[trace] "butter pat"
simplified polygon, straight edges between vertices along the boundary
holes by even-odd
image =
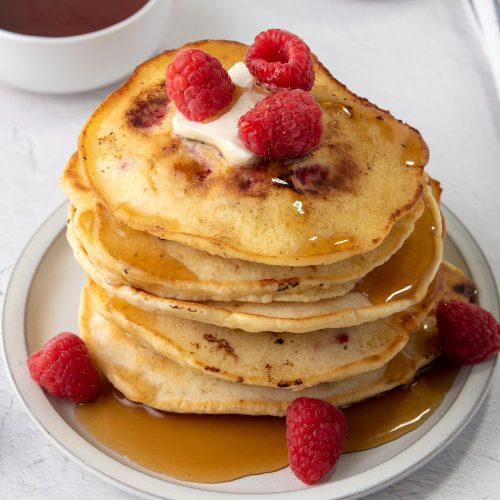
[[[237,62],[228,71],[229,76],[234,84],[240,87],[248,89],[252,88],[253,84],[253,78],[245,64],[241,62]]]
[[[233,165],[238,167],[249,165],[258,157],[246,148],[238,137],[238,122],[241,116],[254,107],[256,103],[267,96],[263,93],[253,89],[253,78],[244,64],[238,61],[228,72],[231,79],[234,84],[245,89],[230,110],[216,119],[207,123],[191,121],[178,111],[174,115],[172,124],[174,133],[185,138],[202,142],[216,147],[227,161]]]

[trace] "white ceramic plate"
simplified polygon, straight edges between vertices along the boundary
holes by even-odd
[[[248,498],[285,497],[289,499],[359,497],[387,486],[420,467],[443,449],[467,424],[479,407],[488,391],[497,360],[476,366],[463,368],[438,410],[418,429],[392,442],[368,451],[347,454],[341,457],[333,473],[313,487],[308,487],[296,479],[288,468],[277,472],[248,477],[220,484],[204,484],[190,483],[169,478],[142,468],[102,446],[80,428],[74,418],[72,404],[48,396],[30,379],[26,364],[28,353],[38,348],[61,330],[76,331],[79,293],[85,277],[74,260],[64,235],[67,205],[63,205],[43,224],[24,250],[12,274],[5,300],[3,316],[3,352],[9,375],[16,391],[33,420],[52,442],[72,459],[88,470],[120,488],[147,498],[217,499],[235,496]],[[482,253],[468,232],[448,210],[443,208],[448,230],[445,252],[446,259],[469,271],[479,290],[480,303],[498,317],[499,311],[498,296],[493,276]]]

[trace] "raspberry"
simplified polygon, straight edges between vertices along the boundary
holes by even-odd
[[[63,332],[52,339],[40,350],[35,352],[29,357],[27,362],[31,378],[50,393],[64,399],[80,403],[90,401],[96,398],[101,388],[98,372],[92,363],[86,346],[78,336],[72,333]]]
[[[247,148],[257,154],[270,158],[282,159],[305,155],[318,146],[321,140],[323,129],[321,108],[315,101],[311,94],[299,89],[289,91],[282,90],[258,102],[255,106],[238,120],[239,137]]]
[[[168,65],[166,73],[166,90],[168,95],[175,103],[180,112],[189,119],[198,122],[204,120],[228,105],[232,99],[234,87],[227,72],[217,59],[198,49],[184,49],[177,53],[172,63]]]
[[[341,411],[329,403],[321,400],[312,398],[300,397],[289,406],[286,417],[288,454],[291,469],[300,480],[307,484],[311,484],[317,481],[334,466],[340,455],[347,432],[345,416]]]
[[[438,330],[440,335],[443,349],[450,358],[461,364],[476,364],[487,360],[495,355],[500,349],[500,325],[489,312],[474,304],[454,300],[447,302],[441,302],[438,306],[436,314]]]
[[[312,88],[314,81],[314,70],[309,48],[301,38],[287,31],[278,29],[269,29],[258,34],[247,52],[246,59],[246,64],[251,74],[264,86],[271,90],[288,89],[301,89],[308,91]]]

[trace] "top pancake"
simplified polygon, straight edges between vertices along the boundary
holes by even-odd
[[[88,121],[80,136],[79,153],[96,194],[113,215],[131,227],[217,255],[270,264],[297,266],[333,263],[374,248],[382,242],[395,222],[411,210],[420,198],[422,190],[422,172],[428,158],[428,150],[419,133],[367,101],[356,96],[335,80],[319,62],[315,62],[316,80],[312,93],[323,108],[324,133],[320,147],[305,157],[284,161],[261,160],[249,168],[237,168],[227,163],[214,147],[180,139],[172,133],[171,120],[176,108],[168,100],[164,90],[164,71],[175,55],[176,50],[163,53],[140,66],[126,83],[106,99]],[[203,41],[190,44],[216,56],[226,69],[245,58],[246,46],[235,42],[223,41]]]

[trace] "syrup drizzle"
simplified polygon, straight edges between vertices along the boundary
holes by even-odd
[[[129,272],[128,268],[135,268],[147,273],[154,272],[155,277],[164,280],[184,280],[197,281],[196,275],[180,262],[170,255],[161,239],[152,237],[148,238],[147,246],[144,242],[144,236],[140,233],[123,224],[117,227],[117,222],[106,214],[102,212],[101,217],[106,217],[105,221],[97,219],[97,229],[98,243],[103,246],[106,252],[112,255],[117,253],[113,250],[120,247],[120,254],[119,258],[124,267],[125,273]]]
[[[411,295],[425,273],[431,266],[434,255],[434,233],[436,229],[433,223],[433,214],[427,205],[421,217],[416,221],[414,231],[405,241],[402,246],[389,260],[366,275],[353,291],[366,294],[372,303],[377,304],[403,299]]]
[[[100,443],[146,468],[183,480],[210,483],[227,481],[254,474],[275,471],[288,465],[285,419],[276,417],[255,417],[235,415],[202,415],[166,413],[154,411],[153,415],[141,405],[129,404],[108,385],[96,402],[76,406],[75,415],[82,428]],[[354,404],[343,410],[347,418],[349,432],[343,452],[360,451],[375,447],[397,438],[418,427],[435,411],[451,386],[459,370],[457,366],[446,360],[439,360],[415,379],[409,387],[396,388],[383,395]]]

